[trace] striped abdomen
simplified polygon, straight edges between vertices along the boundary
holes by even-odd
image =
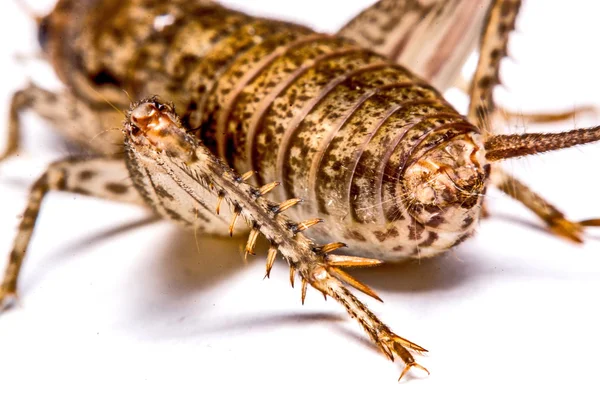
[[[319,33],[291,24],[254,18],[216,6],[177,4],[152,6],[152,2],[133,1],[111,12],[124,31],[119,34],[135,37],[129,49],[118,49],[125,65],[113,66],[114,48],[94,50],[104,73],[139,97],[154,94],[174,100],[188,127],[199,131],[206,144],[238,171],[255,170],[258,185],[274,181],[282,181],[276,200],[299,197],[306,200],[302,207],[297,208],[295,218],[322,217],[327,222],[315,233],[321,239],[327,238],[346,241],[353,250],[387,259],[435,254],[452,246],[471,232],[478,216],[480,200],[486,178],[485,159],[477,130],[453,109],[438,92],[405,69],[347,40]],[[167,26],[127,31],[138,3],[145,3],[145,14],[153,12],[156,18],[172,15]],[[113,31],[98,33],[106,44]],[[97,75],[87,70],[90,79]]]

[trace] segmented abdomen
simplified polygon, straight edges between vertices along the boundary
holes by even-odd
[[[137,96],[157,94],[166,99],[173,99],[189,128],[198,130],[205,143],[239,172],[255,170],[258,185],[278,180],[283,183],[275,196],[278,201],[297,196],[306,200],[303,206],[296,209],[294,218],[323,217],[327,223],[315,231],[319,240],[327,238],[346,241],[355,251],[388,259],[435,254],[450,247],[471,232],[475,216],[468,213],[459,223],[439,217],[428,225],[414,218],[401,186],[404,171],[431,150],[458,138],[470,138],[478,133],[433,88],[403,68],[345,39],[318,33],[292,24],[253,18],[215,6],[196,6],[196,11],[177,14],[173,23],[139,39],[132,51],[128,70],[110,72]],[[157,17],[166,11],[156,9]]]

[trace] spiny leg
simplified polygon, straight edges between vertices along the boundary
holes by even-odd
[[[521,6],[521,0],[495,0],[488,12],[486,23],[481,39],[479,50],[479,59],[469,92],[470,101],[467,119],[476,124],[486,136],[491,130],[488,125],[495,110],[495,103],[493,97],[493,89],[500,83],[499,70],[502,59],[507,55],[507,48],[509,36],[513,29]]]
[[[97,153],[107,155],[119,153],[122,143],[122,134],[120,129],[110,129],[120,126],[123,115],[119,113],[108,104],[98,104],[94,108],[67,92],[55,93],[31,84],[30,86],[15,93],[12,98],[9,115],[7,141],[4,152],[0,154],[0,161],[15,154],[19,149],[21,133],[19,116],[21,112],[31,110],[48,122],[64,137],[85,147]]]
[[[521,5],[521,0],[494,0],[488,11],[485,27],[482,34],[479,50],[479,58],[475,73],[471,81],[469,92],[470,102],[468,112],[468,118],[480,128],[485,135],[493,135],[493,129],[490,125],[496,112],[500,112],[502,119],[521,119],[531,123],[538,123],[559,122],[574,118],[583,114],[592,114],[596,115],[600,112],[597,107],[588,105],[577,107],[571,110],[563,112],[539,113],[528,114],[511,112],[496,106],[493,96],[493,90],[500,82],[499,71],[501,62],[507,55],[507,48],[510,34],[514,29]]]
[[[494,161],[560,149],[600,140],[599,128],[581,129],[555,134],[493,135],[490,124],[497,109],[493,96],[493,90],[500,82],[499,73],[500,63],[507,53],[507,46],[510,33],[514,28],[521,4],[521,0],[495,0],[490,9],[480,45],[480,56],[474,77],[471,84],[468,118],[482,130],[486,138],[486,158],[490,161]],[[501,190],[530,209],[547,224],[552,232],[580,243],[584,226],[598,226],[598,220],[575,222],[570,221],[555,207],[513,176],[503,171],[499,165],[492,165],[493,183]],[[521,117],[539,122],[551,122],[565,120],[585,112],[596,112],[596,108],[582,107],[569,112],[526,115]]]
[[[150,98],[135,104],[128,115],[129,119],[125,126],[125,142],[127,161],[136,185],[140,191],[149,193],[155,190],[147,179],[135,178],[137,170],[142,176],[145,171],[152,170],[153,179],[157,179],[179,198],[193,199],[197,204],[205,204],[210,200],[220,199],[215,205],[219,209],[222,203],[227,203],[234,211],[232,221],[246,220],[251,229],[246,248],[246,254],[253,254],[257,236],[261,233],[271,244],[267,260],[267,275],[269,275],[276,253],[282,254],[290,266],[290,280],[293,286],[294,279],[298,274],[301,278],[301,298],[304,303],[308,284],[340,303],[352,317],[356,319],[377,346],[393,361],[395,355],[404,361],[405,365],[401,378],[411,367],[425,369],[416,363],[410,351],[425,352],[424,348],[396,335],[346,288],[352,287],[375,298],[380,299],[371,288],[355,279],[342,269],[346,267],[368,267],[380,264],[379,260],[331,253],[345,245],[341,243],[318,245],[302,232],[323,221],[317,218],[304,221],[293,221],[285,215],[285,211],[299,203],[300,199],[292,199],[275,204],[264,197],[279,184],[275,181],[258,188],[245,182],[249,174],[239,175],[217,157],[199,140],[188,133],[172,107],[160,102],[157,98]],[[169,214],[165,216],[182,223],[181,214],[176,218]]]
[[[493,92],[496,85],[500,84],[499,70],[501,61],[507,54],[507,46],[510,34],[514,28],[521,4],[521,0],[496,0],[491,5],[487,14],[486,25],[481,38],[479,59],[475,74],[470,82],[459,78],[458,83],[458,88],[468,93],[470,100],[468,115],[470,120],[476,122],[479,127],[483,129],[485,134],[492,134],[492,128],[488,125],[492,120],[492,116],[497,112],[503,120],[518,119],[530,123],[544,123],[565,121],[581,115],[588,114],[598,115],[600,111],[596,106],[579,106],[572,110],[561,112],[539,113],[520,113],[509,111],[497,106],[494,101]]]
[[[399,378],[400,381],[407,371],[412,368],[421,369],[429,374],[428,370],[416,362],[409,350],[419,353],[427,352],[426,349],[412,342],[397,335],[375,315],[359,300],[348,290],[342,282],[330,274],[326,267],[316,265],[308,272],[301,271],[302,278],[309,282],[312,286],[326,295],[330,296],[343,306],[352,318],[356,319],[371,339],[392,362],[396,356],[402,360],[405,366]]]
[[[78,193],[106,199],[142,205],[146,205],[135,188],[126,180],[129,176],[125,163],[122,159],[95,157],[97,158],[69,158],[51,164],[43,175],[37,179],[31,188],[26,208],[23,214],[5,272],[4,278],[0,286],[0,306],[4,306],[16,294],[18,278],[25,255],[30,242],[43,199],[50,190],[57,190]]]

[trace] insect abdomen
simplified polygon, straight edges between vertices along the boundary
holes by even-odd
[[[153,11],[159,19],[170,9],[188,10],[173,13],[169,25],[144,34],[136,31],[138,43],[127,61],[128,68],[111,67],[110,53],[97,51],[100,58],[106,57],[106,69],[137,97],[156,94],[174,101],[189,129],[198,129],[206,145],[239,171],[256,170],[257,185],[279,180],[282,184],[275,197],[280,200],[299,196],[307,201],[297,208],[295,218],[301,219],[318,215],[326,220],[324,227],[315,230],[317,238],[345,240],[354,250],[386,259],[432,255],[449,248],[471,232],[478,215],[479,195],[485,161],[477,130],[452,108],[437,91],[405,69],[345,39],[318,33],[296,25],[254,18],[216,6],[181,4],[177,7],[145,5],[145,13]],[[114,14],[122,18],[135,12],[136,6],[133,1]],[[473,190],[475,201],[467,201],[457,194],[463,186]],[[106,43],[112,32],[101,32]]]
[[[411,216],[398,191],[403,171],[421,150],[475,130],[431,87],[406,70],[347,40],[297,29],[290,26],[283,42],[281,32],[263,37],[255,46],[239,54],[217,79],[212,92],[198,92],[198,103],[210,105],[196,112],[202,115],[201,130],[206,142],[216,142],[215,151],[239,171],[255,170],[258,186],[273,181],[283,182],[281,188],[275,195],[278,201],[297,196],[306,200],[295,216],[302,219],[315,214],[326,219],[326,224],[316,231],[320,239],[338,237],[351,243],[352,248],[387,258],[415,255],[448,248],[466,232],[461,226],[446,237],[428,230]]]

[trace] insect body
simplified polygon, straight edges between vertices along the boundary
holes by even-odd
[[[408,367],[417,366],[410,352],[424,349],[394,334],[343,286],[347,283],[371,295],[375,293],[337,267],[376,264],[365,259],[326,255],[346,242],[354,253],[388,260],[436,255],[470,237],[480,216],[483,196],[493,171],[499,186],[509,193],[519,183],[490,162],[599,140],[597,128],[552,135],[493,136],[486,122],[495,109],[490,92],[497,80],[497,68],[521,2],[495,0],[488,11],[481,49],[483,61],[472,82],[473,103],[467,119],[455,111],[432,86],[390,58],[369,49],[370,35],[363,35],[360,21],[386,19],[389,6],[429,16],[471,10],[472,2],[441,2],[429,8],[406,2],[381,1],[361,15],[338,36],[324,35],[293,24],[254,18],[205,1],[154,2],[141,0],[80,2],[61,0],[54,11],[40,21],[40,43],[69,91],[61,98],[35,87],[17,93],[13,104],[12,139],[16,131],[16,113],[26,107],[38,108],[49,117],[58,109],[76,110],[68,115],[78,130],[69,135],[101,155],[94,159],[75,158],[55,163],[34,185],[0,294],[5,297],[15,294],[17,278],[43,196],[50,190],[72,191],[151,206],[161,215],[210,234],[242,228],[240,214],[250,222],[249,253],[259,232],[271,241],[268,270],[278,249],[290,263],[291,272],[301,274],[304,295],[307,283],[341,303],[389,358],[400,357]],[[556,232],[578,241],[583,227],[599,225],[597,220],[570,223],[560,212],[523,186],[521,192],[512,194],[544,219]],[[115,125],[120,116],[110,107],[129,108],[124,90],[137,99],[156,94],[174,103],[174,108],[152,98],[135,105],[129,113],[125,131],[126,161],[113,155],[112,142],[122,141],[122,134],[109,131],[107,141],[91,143],[90,136]],[[124,170],[126,165],[137,191],[120,185],[98,171]],[[320,247],[300,234],[310,227],[315,241],[332,244]],[[215,215],[225,200],[232,208]],[[263,200],[269,191],[276,204]],[[373,27],[384,31],[390,22]],[[53,104],[53,109],[39,107],[40,103]],[[279,215],[286,209],[291,221]],[[213,155],[227,162],[235,172]]]
[[[282,183],[272,197],[280,201],[297,196],[306,200],[292,215],[299,220],[318,215],[327,223],[312,234],[321,240],[342,239],[357,252],[389,260],[435,255],[470,235],[478,218],[481,195],[486,178],[482,139],[477,129],[456,112],[432,87],[402,67],[348,40],[318,33],[290,24],[254,18],[217,6],[200,2],[148,3],[131,1],[114,7],[109,0],[98,5],[65,7],[63,13],[83,15],[77,22],[62,23],[60,8],[43,21],[45,49],[63,78],[80,96],[92,96],[90,85],[118,104],[124,87],[134,99],[156,94],[175,103],[188,129],[196,130],[211,149],[238,171],[255,171],[257,186],[276,180]],[[168,16],[170,24],[157,29],[157,21]],[[111,24],[94,23],[96,18],[110,18]]]

